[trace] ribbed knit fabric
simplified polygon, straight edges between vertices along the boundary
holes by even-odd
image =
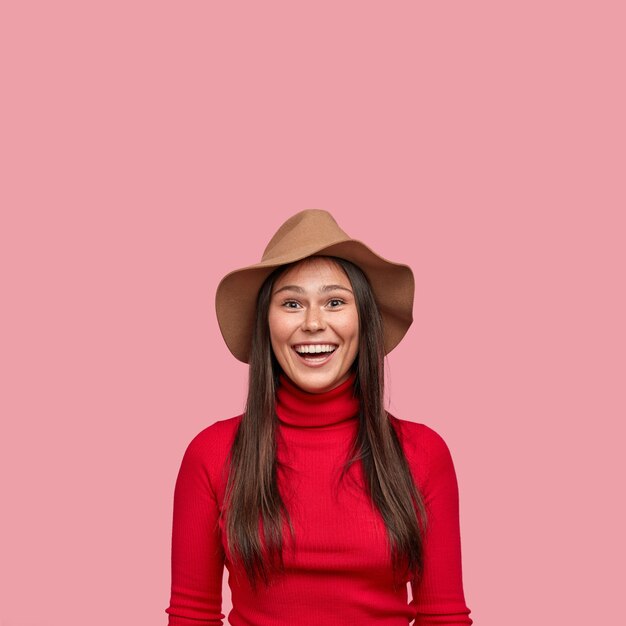
[[[277,393],[279,488],[295,529],[295,547],[287,530],[284,531],[286,572],[267,589],[261,581],[255,594],[242,569],[234,568],[226,548],[224,521],[218,518],[224,499],[227,476],[227,456],[242,416],[219,421],[200,432],[189,444],[183,458],[175,487],[172,544],[172,583],[168,626],[218,626],[224,623],[221,603],[223,566],[228,568],[233,607],[227,622],[235,626],[406,626],[415,618],[415,626],[468,626],[472,624],[463,593],[457,480],[450,452],[442,437],[427,426],[389,416],[408,458],[412,474],[427,506],[428,526],[425,541],[425,568],[423,576],[411,585],[413,600],[409,603],[406,583],[395,587],[385,523],[363,490],[362,464],[356,463],[340,483],[339,476],[357,431],[359,403],[353,396],[354,376],[331,392],[309,395],[283,377]]]

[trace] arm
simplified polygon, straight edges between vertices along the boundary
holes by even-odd
[[[462,578],[458,485],[451,455],[445,441],[433,429],[428,429],[428,464],[425,483],[422,491],[428,516],[425,540],[424,569],[423,577],[412,583],[413,598],[411,605],[416,613],[415,626],[469,626],[473,623],[464,598]]]
[[[197,437],[189,445],[184,455],[176,482],[174,497],[171,566],[171,595],[170,604],[166,611],[169,616],[168,626],[222,626],[224,615],[221,611],[224,554],[220,539],[219,518],[219,507],[209,477],[206,465],[206,456]]]

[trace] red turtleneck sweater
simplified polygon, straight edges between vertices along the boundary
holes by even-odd
[[[354,465],[340,484],[338,477],[358,428],[358,401],[353,396],[353,377],[335,389],[321,394],[307,394],[283,377],[277,393],[278,458],[282,465],[278,473],[279,488],[294,526],[297,549],[292,552],[290,535],[285,535],[284,558],[286,573],[267,589],[261,581],[255,595],[243,571],[232,567],[226,547],[224,523],[218,518],[225,494],[227,474],[227,456],[242,416],[219,421],[200,432],[187,447],[175,486],[172,545],[172,583],[170,604],[167,610],[170,626],[215,626],[224,624],[221,599],[223,567],[228,568],[233,608],[228,617],[231,626],[406,626],[415,618],[415,626],[472,625],[463,593],[457,481],[451,455],[443,439],[427,426],[389,416],[399,435],[414,478],[427,506],[428,526],[425,541],[425,568],[423,576],[411,585],[413,598],[409,604],[407,587],[394,588],[386,531],[381,515],[350,477],[363,484],[360,462]]]

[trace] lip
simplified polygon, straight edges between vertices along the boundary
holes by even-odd
[[[297,362],[301,363],[306,366],[312,368],[317,368],[322,367],[328,363],[338,351],[339,347],[335,342],[300,342],[292,346],[293,351],[296,356]],[[326,358],[313,360],[306,359],[295,350],[296,346],[306,346],[325,345],[331,345],[335,346],[335,350],[327,354]]]

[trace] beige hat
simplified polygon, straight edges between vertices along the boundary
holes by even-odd
[[[408,266],[391,262],[376,254],[362,242],[350,238],[338,225],[329,212],[322,210],[304,210],[289,218],[278,230],[267,245],[260,263],[230,272],[221,280],[216,293],[216,309],[219,326],[225,342],[234,356],[244,363],[248,362],[255,319],[256,300],[261,286],[270,273],[278,267],[315,255],[335,256],[352,262],[364,272],[370,283],[383,320],[385,354],[389,353],[405,335],[413,320],[414,279],[412,271]]]

